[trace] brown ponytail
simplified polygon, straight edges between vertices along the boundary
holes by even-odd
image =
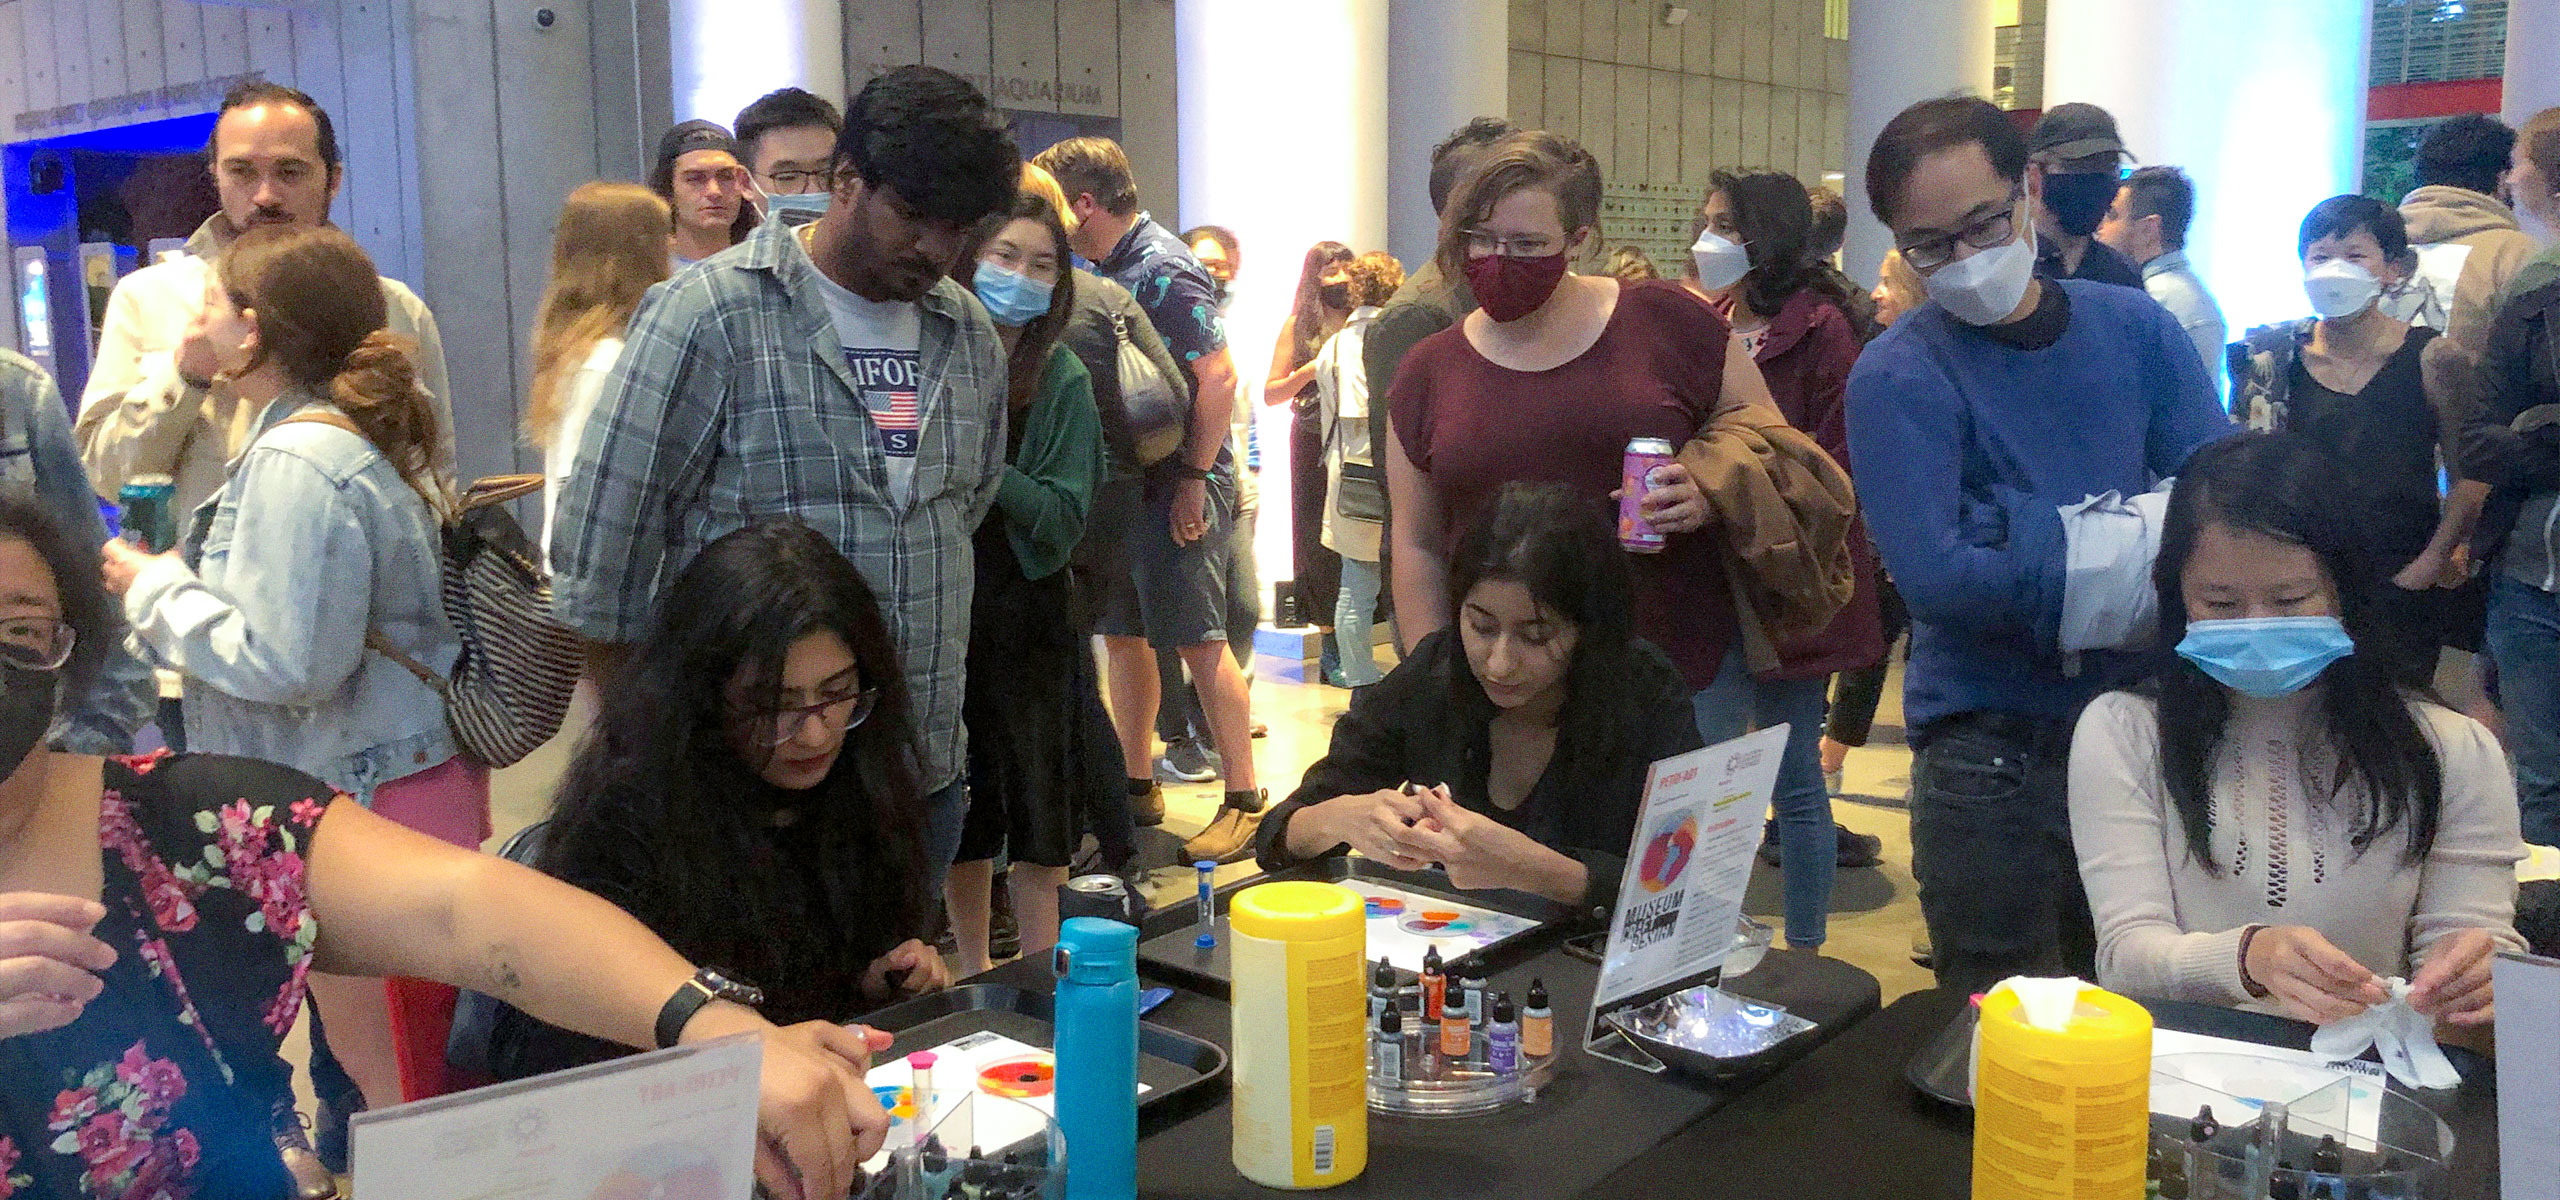
[[[237,306],[253,315],[263,354],[273,355],[293,384],[323,395],[337,405],[381,454],[433,503],[442,490],[433,465],[441,457],[440,432],[431,401],[419,387],[408,340],[386,332],[387,307],[373,262],[345,232],[327,226],[312,228],[260,227],[234,241],[217,263],[217,275]]]

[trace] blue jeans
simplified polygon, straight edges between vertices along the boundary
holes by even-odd
[[[2494,579],[2488,602],[2486,641],[2495,663],[2506,722],[2506,740],[2515,760],[2523,841],[2540,845],[2560,845],[2560,598],[2501,574]]]
[[[1356,688],[1376,684],[1382,677],[1375,653],[1372,615],[1375,611],[1383,580],[1379,562],[1341,557],[1340,585],[1335,608],[1335,631],[1345,685]]]
[[[927,894],[938,901],[942,894],[943,881],[959,850],[968,809],[968,800],[965,775],[928,794],[926,801],[925,851],[928,889]]]
[[[1836,871],[1838,849],[1829,796],[1820,768],[1819,746],[1826,710],[1828,677],[1763,683],[1750,673],[1738,648],[1729,653],[1713,684],[1693,695],[1693,709],[1702,738],[1709,746],[1783,723],[1790,727],[1771,798],[1771,812],[1779,833],[1786,940],[1790,947],[1808,949],[1820,946],[1827,939],[1827,911]]]

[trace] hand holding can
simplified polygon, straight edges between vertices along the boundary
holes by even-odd
[[[1674,461],[1673,447],[1665,438],[1639,437],[1629,440],[1623,456],[1618,521],[1619,539],[1623,548],[1632,553],[1659,553],[1667,544],[1667,535],[1645,519],[1642,509],[1647,494],[1652,488],[1654,471]]]

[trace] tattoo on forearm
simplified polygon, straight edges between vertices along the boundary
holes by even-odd
[[[501,993],[511,995],[522,992],[523,982],[514,964],[512,954],[508,946],[493,943],[487,949],[484,961],[487,978]]]

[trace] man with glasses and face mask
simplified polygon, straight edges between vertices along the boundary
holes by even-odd
[[[2027,143],[2002,111],[1981,99],[1950,97],[1914,104],[1885,126],[1868,157],[1865,182],[1871,205],[1931,297],[1867,346],[1848,381],[1850,449],[1868,528],[1913,618],[1905,704],[1913,748],[1913,861],[1940,984],[1980,991],[2012,973],[2094,975],[2094,934],[2070,839],[2065,783],[2069,740],[2081,707],[2129,668],[2129,654],[2105,649],[2065,655],[2066,539],[2060,509],[2109,491],[2136,496],[2176,473],[2191,451],[2231,432],[2193,347],[2173,317],[2141,290],[2038,278],[2032,219],[2050,177],[2029,170]]]
[[[878,593],[909,682],[929,789],[926,847],[933,895],[958,846],[963,815],[961,702],[975,566],[970,542],[1006,474],[1006,353],[985,310],[946,275],[977,222],[1014,202],[1021,166],[1001,116],[973,86],[941,69],[909,65],[873,78],[852,101],[828,166],[833,188],[824,214],[804,224],[767,223],[739,246],[654,288],[631,322],[625,352],[604,385],[560,505],[552,548],[556,612],[591,641],[591,672],[607,678],[648,623],[660,588],[708,543],[760,514],[794,514],[834,541]]]
[[[2029,139],[2030,173],[2041,185],[2035,205],[2035,227],[2040,242],[2036,273],[2050,279],[2076,279],[2142,289],[2142,272],[2122,254],[2095,236],[2118,191],[2122,161],[2128,157],[2111,114],[2096,105],[2067,102],[2044,112]]]
[[[844,122],[834,104],[799,87],[784,87],[757,99],[738,113],[735,124],[737,146],[759,192],[768,218],[796,225],[824,213],[830,188],[829,164]]]

